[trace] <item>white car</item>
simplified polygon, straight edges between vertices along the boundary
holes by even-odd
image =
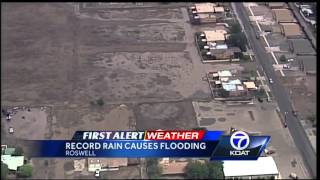
[[[274,83],[273,82],[273,81],[270,77],[269,80],[270,84]]]
[[[13,127],[9,127],[9,133],[12,134],[14,133],[14,128]]]
[[[95,177],[98,177],[96,178],[100,177],[100,170],[98,168],[95,172]]]
[[[287,60],[289,62],[293,62],[294,60],[295,59],[291,58]]]

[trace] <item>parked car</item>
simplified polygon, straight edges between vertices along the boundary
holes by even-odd
[[[95,172],[95,177],[98,177],[96,178],[100,177],[100,170],[98,168]]]
[[[273,84],[273,82],[272,78],[269,78],[269,83],[272,84]]]
[[[283,67],[283,69],[290,69],[290,65],[286,64],[284,64]]]
[[[256,39],[260,39],[260,33],[258,31],[256,34]]]
[[[291,58],[287,60],[289,62],[293,62],[294,60],[295,59]]]

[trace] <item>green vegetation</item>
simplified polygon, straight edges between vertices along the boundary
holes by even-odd
[[[193,162],[189,162],[185,170],[187,178],[190,179],[224,179],[223,170],[222,162],[211,162],[205,161],[205,163],[202,163],[198,161],[191,161]]]
[[[256,90],[256,97],[259,98],[266,98],[267,96],[266,92],[265,91],[262,87],[261,90],[260,88],[257,92]]]
[[[229,31],[230,35],[228,39],[227,38],[227,43],[232,45],[235,46],[239,47],[241,50],[242,51],[246,51],[247,39],[244,33],[242,32],[241,31],[241,27],[239,23],[233,23],[231,26]]]
[[[221,97],[226,98],[230,96],[230,92],[223,89],[220,91]]]
[[[104,102],[102,98],[99,98],[96,102],[97,105],[102,106],[104,105]]]
[[[23,154],[23,149],[20,147],[16,147],[14,153],[11,155],[16,156],[22,156]]]
[[[236,46],[240,48],[242,52],[243,51],[246,51],[247,39],[244,33],[242,32],[238,32],[240,33],[236,33],[230,34],[229,38],[227,39],[227,43],[233,45],[231,46]]]
[[[223,163],[220,161],[216,161],[212,162],[206,162],[206,164],[209,170],[209,173],[208,178],[211,179],[222,179],[224,178],[223,167]]]
[[[151,179],[157,179],[161,176],[162,170],[162,169],[159,165],[158,159],[156,158],[151,158],[146,160],[147,170],[148,177]]]
[[[240,24],[236,22],[237,23],[233,23],[230,28],[230,34],[234,34],[239,33],[241,32],[241,28]]]
[[[242,60],[247,61],[249,61],[250,60],[250,56],[248,55],[243,55],[242,58]]]
[[[7,179],[8,172],[8,168],[7,164],[5,164],[1,162],[1,179]]]
[[[33,169],[31,165],[30,164],[26,164],[18,168],[17,172],[17,176],[23,178],[27,178],[32,176],[32,171]]]
[[[103,99],[101,98],[100,98],[95,101],[90,101],[90,103],[93,107],[94,105],[103,106],[105,104]]]
[[[206,130],[206,128],[204,127],[197,127],[193,128],[193,130]]]
[[[286,58],[285,55],[281,55],[279,59],[281,62],[286,62]]]
[[[309,121],[315,122],[316,120],[316,114],[310,114],[312,115],[308,115],[307,118]]]

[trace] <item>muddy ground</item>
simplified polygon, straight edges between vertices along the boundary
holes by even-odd
[[[194,45],[194,33],[189,23],[186,9],[179,5],[169,8],[153,7],[149,9],[103,10],[93,10],[80,12],[70,3],[38,3],[8,4],[2,4],[2,51],[1,72],[2,82],[1,91],[2,98],[1,102],[3,106],[47,106],[51,109],[45,114],[35,109],[33,116],[19,111],[15,121],[10,124],[19,132],[12,136],[7,135],[7,124],[1,131],[6,143],[10,145],[21,144],[21,138],[46,139],[70,139],[76,130],[121,130],[154,128],[171,129],[188,129],[196,126],[195,114],[190,99],[206,99],[210,97],[208,84],[200,80],[205,74],[204,67],[201,63]],[[92,174],[84,175],[66,174],[63,168],[68,160],[44,159],[31,159],[34,166],[33,178],[93,178]],[[128,171],[120,171],[110,176],[138,178],[138,169],[128,168]],[[103,99],[105,105],[101,107],[91,104],[99,98]],[[119,104],[127,104],[126,108],[121,108]]]

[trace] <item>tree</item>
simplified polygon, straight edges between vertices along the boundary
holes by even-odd
[[[230,28],[230,34],[234,34],[242,32],[241,31],[241,27],[239,23],[233,23]]]
[[[16,147],[14,152],[13,155],[14,156],[22,156],[23,154],[23,149],[20,147]]]
[[[285,62],[286,60],[286,59],[285,55],[281,55],[279,59],[280,59],[281,62]]]
[[[198,161],[192,161],[188,163],[185,170],[187,178],[190,179],[204,179],[208,178],[209,170],[206,164],[202,163]]]
[[[146,163],[147,167],[147,173],[149,178],[151,179],[155,179],[159,178],[162,172],[162,168],[159,166],[158,159],[154,158],[150,158],[152,159],[147,159]]]
[[[219,161],[215,161],[211,162],[206,162],[207,166],[209,170],[208,178],[211,179],[224,179],[223,166],[223,162]]]
[[[197,127],[193,128],[193,130],[206,130],[206,128],[204,127]]]
[[[26,164],[18,168],[17,172],[17,176],[23,178],[27,178],[32,176],[32,171],[33,169],[31,165],[30,164]]]
[[[316,115],[314,114],[310,114],[312,115],[308,115],[307,118],[309,120],[313,122],[316,120]]]
[[[246,51],[247,39],[244,33],[242,32],[238,32],[240,33],[235,33],[230,35],[228,39],[228,43],[234,46],[236,46],[240,48],[242,52],[243,51]]]
[[[220,91],[221,97],[226,98],[230,96],[230,92],[223,89]]]
[[[102,98],[99,98],[96,102],[97,105],[102,106],[104,105],[104,102]]]
[[[8,165],[3,163],[2,161],[1,164],[1,179],[7,179],[8,169]]]
[[[222,162],[211,162],[205,161],[205,163],[202,163],[198,161],[192,161],[188,163],[185,170],[187,178],[192,179],[224,179],[223,170]]]

